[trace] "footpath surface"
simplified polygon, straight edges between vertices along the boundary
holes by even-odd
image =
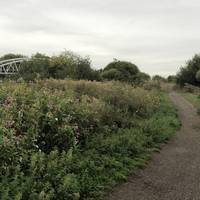
[[[182,123],[182,127],[175,138],[166,145],[165,144],[160,153],[156,153],[146,169],[140,170],[129,178],[128,182],[125,183],[116,187],[106,199],[109,200],[200,200],[200,118],[197,114],[196,110],[190,103],[177,93],[171,91],[170,98],[178,110],[179,117]]]

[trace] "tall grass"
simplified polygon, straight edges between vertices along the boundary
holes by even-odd
[[[95,199],[100,197],[109,188],[120,181],[125,180],[130,171],[145,164],[151,150],[158,147],[160,143],[164,142],[171,138],[175,131],[179,126],[175,110],[165,95],[156,90],[137,88],[124,84],[115,82],[100,83],[83,81],[57,80],[47,80],[34,83],[25,83],[5,82],[0,84],[0,101],[1,105],[0,120],[0,199],[21,199],[25,200],[30,199],[36,200],[43,199],[65,199],[69,200],[84,199]]]

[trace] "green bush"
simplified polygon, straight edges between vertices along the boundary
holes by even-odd
[[[26,81],[32,81],[36,79],[40,79],[49,78],[50,76],[48,68],[49,68],[50,62],[50,57],[47,56],[43,54],[38,53],[34,55],[33,55],[30,60],[24,61],[21,65],[19,69],[19,74],[16,75],[16,78],[22,78]]]
[[[120,81],[136,85],[142,84],[146,81],[150,79],[150,77],[148,74],[141,72],[140,71],[136,65],[130,62],[124,61],[114,60],[114,61],[110,63],[102,70],[101,74],[103,79],[106,80],[111,80]]]
[[[163,77],[159,75],[154,75],[152,78],[153,81],[164,82],[166,82],[166,79]]]
[[[180,68],[179,72],[177,74],[177,82],[180,86],[184,86],[187,83],[193,85],[200,86],[199,81],[196,76],[198,71],[200,70],[200,55],[196,54],[191,60],[187,61],[186,65],[185,66]]]
[[[178,78],[174,75],[170,75],[167,77],[167,81],[170,83],[176,83],[177,79]]]

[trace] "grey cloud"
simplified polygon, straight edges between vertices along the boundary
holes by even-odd
[[[196,0],[153,0],[149,1],[145,0],[109,0],[105,1],[93,0],[20,0],[0,0],[0,34],[1,54],[11,51],[17,52],[18,51],[30,54],[36,51],[40,51],[48,53],[53,53],[61,51],[65,48],[76,51],[82,55],[91,55],[93,62],[93,66],[97,68],[104,66],[114,58],[125,59],[134,62],[143,70],[152,74],[159,73],[166,75],[175,73],[182,64],[195,53],[199,53],[200,39],[200,27],[198,26],[200,14],[200,1]]]

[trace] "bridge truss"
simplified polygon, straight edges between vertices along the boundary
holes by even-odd
[[[14,58],[16,59],[11,59],[0,61],[0,75],[8,75],[17,74],[19,71],[20,66],[23,62],[27,60],[27,58]]]

